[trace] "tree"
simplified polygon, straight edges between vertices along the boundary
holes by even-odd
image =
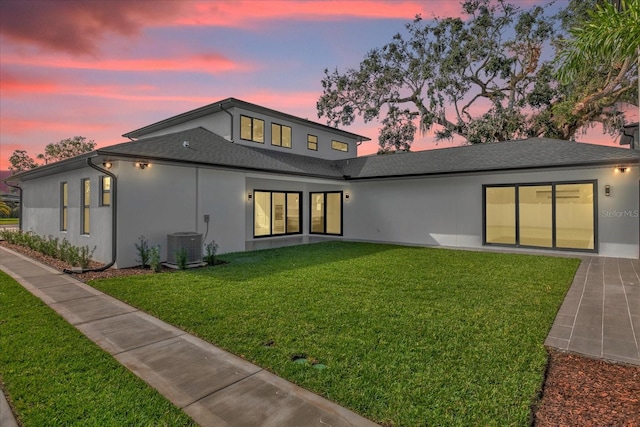
[[[385,114],[379,139],[380,150],[409,149],[418,126],[422,133],[437,125],[436,138],[441,139],[459,135],[471,143],[482,143],[538,135],[554,125],[549,118],[543,119],[544,125],[532,118],[544,113],[549,116],[548,109],[557,93],[552,81],[554,77],[552,63],[541,58],[543,47],[553,38],[555,18],[546,16],[543,7],[537,6],[525,11],[502,0],[467,0],[461,5],[466,18],[435,19],[433,24],[425,23],[420,16],[406,26],[409,36],[395,35],[392,42],[370,51],[357,69],[349,69],[343,74],[326,70],[322,81],[323,93],[317,103],[318,116],[327,118],[328,124],[335,126],[351,124],[360,115],[366,123]],[[481,107],[486,113],[476,114],[476,107]]]
[[[617,132],[623,118],[615,107],[620,103],[624,102],[638,106],[638,68],[640,64],[640,0],[618,0],[619,9],[610,2],[579,2],[572,0],[570,8],[585,7],[585,3],[597,3],[588,5],[589,9],[578,18],[565,20],[565,26],[569,26],[569,37],[562,41],[561,48],[557,59],[560,66],[558,73],[559,80],[563,83],[572,86],[572,92],[554,107],[557,121],[567,126],[580,126],[592,121],[603,122],[606,130]]]
[[[24,171],[32,169],[37,167],[38,165],[33,158],[30,157],[25,150],[15,150],[10,157],[9,160],[10,163],[9,170],[15,173]]]
[[[44,160],[45,164],[73,157],[85,153],[93,151],[95,148],[96,144],[93,140],[87,141],[85,136],[75,136],[75,137],[62,140],[56,143],[51,143],[46,146],[43,154],[39,154],[37,157]]]

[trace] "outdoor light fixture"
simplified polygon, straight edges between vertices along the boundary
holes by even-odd
[[[250,192],[248,195],[248,200],[251,201],[252,199],[252,195]]]
[[[349,193],[345,193],[345,199],[349,199],[350,197]]]
[[[110,169],[113,165],[111,161],[106,161],[104,162],[103,163],[103,167],[107,169]]]
[[[142,161],[140,162],[136,162],[135,166],[141,169],[142,170],[148,167],[150,167],[150,164],[147,162]]]
[[[611,192],[611,186],[609,185],[605,185],[605,196],[610,196]]]
[[[617,167],[617,171],[621,173],[625,173],[626,172],[628,168],[626,167]]]

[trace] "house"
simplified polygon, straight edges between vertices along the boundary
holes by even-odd
[[[214,239],[222,253],[330,238],[448,247],[583,252],[605,256],[638,258],[640,244],[639,209],[640,151],[540,138],[408,153],[357,157],[358,146],[368,138],[243,101],[231,97],[124,134],[130,141],[21,173],[11,178],[22,187],[22,230],[68,239],[73,245],[95,247],[93,259],[122,268],[136,265],[138,237],[145,236],[151,245],[161,245],[163,260],[174,256],[167,249],[168,234],[196,231],[206,244]]]

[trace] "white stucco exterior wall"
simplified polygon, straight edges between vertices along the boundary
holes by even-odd
[[[614,167],[564,170],[549,170],[533,172],[501,173],[429,178],[363,181],[351,183],[351,197],[345,204],[344,230],[346,238],[354,239],[426,245],[477,248],[482,248],[482,212],[482,186],[486,184],[513,184],[597,180],[597,225],[599,243],[598,255],[638,259],[639,225],[638,167],[634,167],[623,174],[614,171]],[[604,196],[605,185],[611,185],[611,196]]]
[[[105,175],[87,166],[80,169],[51,176],[30,180],[22,183],[23,193],[22,229],[45,237],[52,236],[61,240],[65,239],[74,246],[79,247],[89,246],[89,252],[95,248],[92,258],[98,262],[107,263],[111,261],[112,252],[111,239],[111,226],[112,210],[110,206],[100,206],[100,177]],[[84,178],[89,178],[91,187],[90,198],[90,231],[89,235],[81,234],[82,197],[82,182]],[[64,181],[68,183],[67,231],[61,231],[61,185]]]

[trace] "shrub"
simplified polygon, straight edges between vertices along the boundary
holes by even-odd
[[[94,252],[96,248],[96,246],[90,251],[88,246],[86,245],[80,248],[79,249],[78,258],[78,262],[81,268],[85,269],[89,267],[89,263]]]
[[[187,265],[188,254],[186,249],[182,246],[176,253],[176,261],[179,269],[182,270],[186,269]]]
[[[143,236],[139,237],[140,244],[135,244],[136,249],[138,253],[138,257],[137,261],[141,264],[143,268],[148,268],[150,259],[150,248],[148,244],[148,240]]]
[[[151,269],[155,272],[161,272],[162,268],[162,266],[160,260],[160,245],[151,248],[149,253],[150,259],[150,265]]]
[[[206,254],[204,258],[205,262],[209,265],[211,266],[215,265],[215,256],[217,252],[218,248],[218,245],[214,241],[211,242],[205,245],[205,250]]]

